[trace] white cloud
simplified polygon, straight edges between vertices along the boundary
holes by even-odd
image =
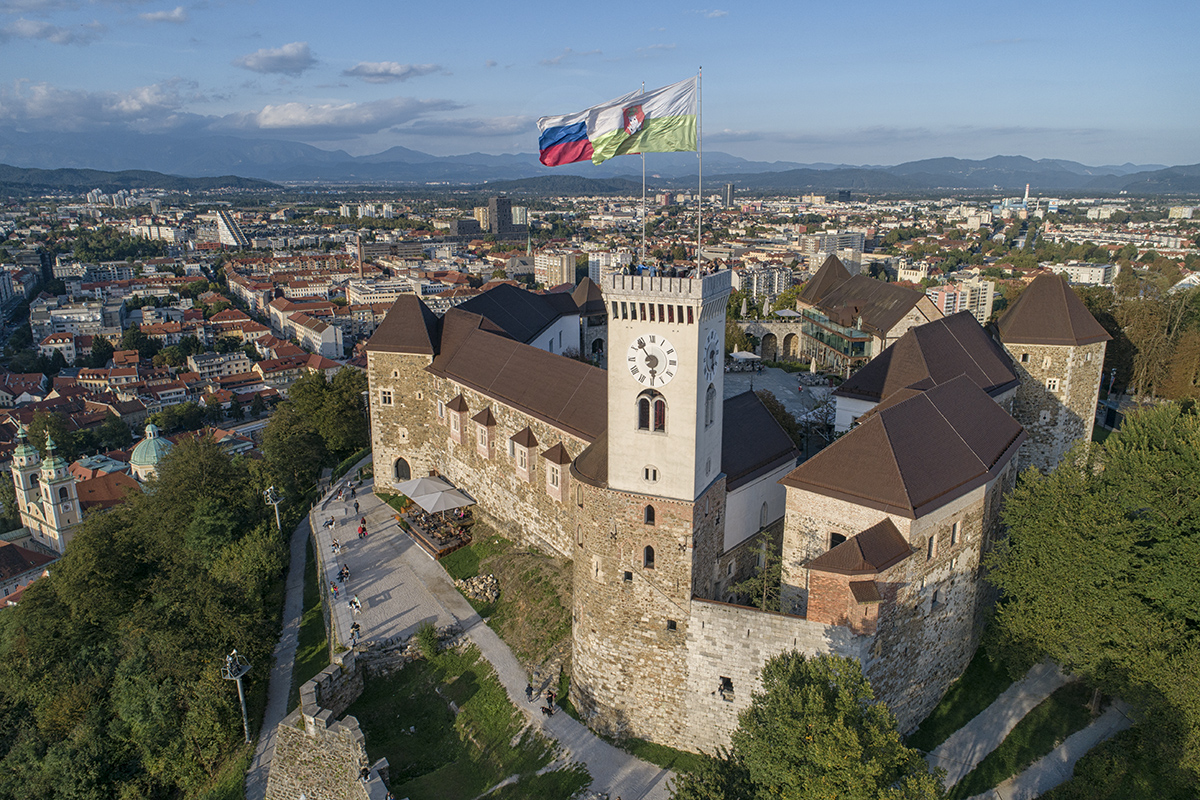
[[[182,6],[177,6],[175,9],[167,11],[161,11],[145,13],[138,15],[142,20],[155,23],[160,22],[165,22],[179,24],[187,22],[188,18],[187,10]]]
[[[568,59],[598,55],[602,55],[602,51],[597,49],[588,51],[578,52],[569,47],[564,49],[561,53],[556,56],[550,58],[542,59],[539,63],[545,66],[556,66],[561,64]]]
[[[315,104],[296,102],[265,106],[262,110],[229,115],[213,122],[212,129],[228,129],[266,131],[289,134],[312,140],[330,140],[375,133],[411,122],[426,114],[457,109],[459,104],[446,100],[395,97],[364,103],[337,103]]]
[[[725,10],[696,9],[692,11],[694,13],[710,19],[719,18],[727,16],[729,12]]]
[[[432,64],[403,64],[395,62],[361,62],[354,67],[346,70],[342,74],[347,77],[355,77],[370,83],[382,83],[401,82],[412,78],[446,71],[440,65]]]
[[[657,52],[663,52],[675,50],[677,45],[673,44],[659,43],[637,48],[636,51],[639,55],[650,55]]]
[[[293,42],[278,48],[265,48],[234,60],[233,65],[253,71],[266,74],[275,73],[291,75],[298,75],[315,65],[317,61],[312,55],[307,42]]]
[[[421,136],[452,137],[491,137],[521,135],[537,136],[536,119],[530,116],[516,115],[487,118],[426,118],[418,119],[404,128],[406,134]]]
[[[180,110],[184,103],[196,100],[197,85],[192,81],[174,79],[122,92],[91,92],[63,89],[44,83],[31,84],[23,81],[0,87],[0,120],[24,129],[84,130],[105,127],[121,127],[141,131],[176,129],[185,125],[193,125],[203,118]]]
[[[21,18],[0,29],[0,42],[15,39],[45,40],[57,44],[72,44],[85,45],[96,40],[104,28],[98,21],[69,28],[60,27],[46,22]]]

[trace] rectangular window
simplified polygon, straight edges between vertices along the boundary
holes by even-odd
[[[522,448],[517,451],[517,464],[519,469],[523,470],[527,470],[527,454],[526,449]]]
[[[667,306],[667,320],[670,324],[674,322],[674,306]]]
[[[933,560],[937,554],[937,542],[936,535],[931,535],[928,540],[927,547],[927,560]]]
[[[653,322],[656,321],[655,314],[655,306],[652,302],[649,306],[649,321]]]
[[[683,305],[677,306],[676,319],[682,325],[684,318],[684,314]]]
[[[1044,357],[1042,363],[1042,369],[1049,369],[1051,365],[1051,357],[1048,355]]]
[[[1028,363],[1030,359],[1030,353],[1022,353],[1020,359],[1022,363]]]
[[[647,311],[645,303],[639,303],[638,305],[640,313],[640,321],[647,321]]]
[[[677,620],[667,620],[667,631],[677,631]]]
[[[687,324],[694,324],[693,317],[693,307],[689,306],[687,308]]]
[[[622,301],[620,305],[621,305],[621,319],[628,319],[628,307],[626,302]]]
[[[391,406],[393,402],[392,390],[380,390],[380,396],[381,404],[385,406]]]
[[[630,571],[625,571],[623,574],[623,578],[624,582],[632,582],[633,573]]]
[[[660,303],[658,306],[658,314],[660,322],[665,321],[664,312],[664,305]]]
[[[458,413],[451,415],[451,427],[452,431],[457,432],[460,430],[460,423]]]
[[[510,439],[508,442],[508,454],[509,458],[515,458],[515,443]]]
[[[560,484],[560,467],[557,465],[551,465],[548,470],[548,485],[554,488],[558,488]]]
[[[480,446],[486,448],[488,445],[488,431],[486,426],[479,424],[477,427],[477,438]]]
[[[1059,380],[1056,378],[1051,378],[1046,380],[1046,387],[1048,391],[1053,392],[1057,392],[1059,389]]]
[[[617,301],[612,301],[612,317],[614,320],[619,318],[619,307]]]
[[[961,522],[956,521],[952,524],[951,531],[951,545],[953,546],[957,545],[960,533]]]
[[[437,416],[439,419],[443,419],[445,415],[445,405],[443,401],[439,400],[437,402]]]

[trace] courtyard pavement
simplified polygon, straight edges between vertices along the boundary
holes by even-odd
[[[724,395],[726,399],[742,393],[750,389],[753,381],[753,389],[757,391],[765,389],[770,390],[789,412],[799,420],[816,406],[818,402],[828,396],[831,390],[825,387],[801,387],[798,374],[789,373],[781,369],[766,367],[759,373],[739,372],[726,372],[724,378]]]
[[[333,604],[336,640],[350,646],[350,625],[357,620],[361,629],[361,644],[412,635],[426,620],[439,627],[457,623],[493,666],[510,699],[531,725],[560,744],[564,758],[584,764],[593,780],[586,797],[620,797],[624,800],[666,800],[669,796],[668,780],[673,773],[642,761],[606,743],[563,712],[547,718],[540,713],[540,702],[528,703],[524,693],[529,678],[506,644],[487,626],[456,588],[446,571],[399,527],[392,508],[374,495],[370,480],[356,488],[356,497],[329,501],[312,512],[317,532],[314,538],[324,557],[323,587],[327,592],[342,565],[349,567],[351,576]],[[358,519],[367,517],[368,538],[357,539]],[[357,594],[363,610],[355,616],[347,600]],[[333,556],[332,541],[336,537],[342,545],[340,556]],[[331,531],[322,524],[332,516],[335,522]],[[359,513],[354,513],[353,500],[359,501]]]

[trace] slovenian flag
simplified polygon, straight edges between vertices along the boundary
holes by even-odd
[[[590,159],[596,165],[618,155],[651,152],[697,151],[698,147],[697,128],[698,104],[698,76],[648,92],[634,92],[574,114],[538,119],[540,162],[548,166],[556,166]]]

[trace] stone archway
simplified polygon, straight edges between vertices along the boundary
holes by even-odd
[[[789,333],[784,336],[783,342],[782,357],[789,360],[798,360],[799,353],[798,352],[799,338],[796,333]]]
[[[778,360],[778,339],[774,333],[767,333],[762,336],[760,348],[760,355],[763,360],[774,361]]]
[[[603,354],[604,350],[604,340],[601,338],[597,338],[592,343],[591,349],[593,356],[599,356]]]
[[[395,460],[393,471],[393,478],[397,481],[406,481],[411,479],[411,469],[409,463],[402,457]]]

